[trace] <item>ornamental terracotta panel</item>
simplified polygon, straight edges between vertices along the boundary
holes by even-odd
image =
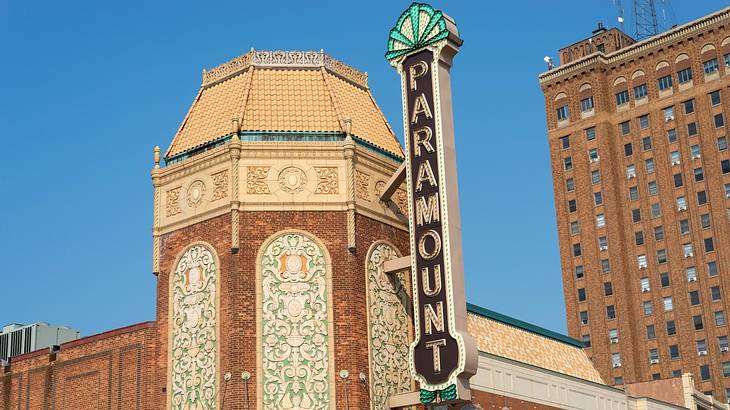
[[[259,262],[261,311],[260,343],[261,347],[261,403],[265,409],[331,409],[333,390],[331,384],[333,380],[332,368],[331,299],[329,263],[324,248],[308,235],[296,231],[279,235],[265,245]]]
[[[219,273],[215,253],[207,245],[195,244],[187,249],[180,258],[171,277],[170,322],[169,402],[172,409],[190,409],[194,408],[217,409],[218,315],[218,277]]]
[[[409,286],[405,272],[399,272],[391,277],[383,271],[383,263],[401,256],[397,249],[387,242],[378,242],[371,247],[366,260],[368,291],[367,295],[368,307],[368,328],[370,348],[370,391],[372,408],[376,410],[388,410],[387,399],[392,395],[411,391],[412,383],[408,367],[408,352],[410,340],[410,323],[412,319],[409,316],[410,299],[406,290]]]

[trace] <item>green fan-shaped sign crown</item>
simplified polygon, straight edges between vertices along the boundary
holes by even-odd
[[[443,13],[435,9],[428,4],[414,3],[402,13],[395,26],[390,32],[388,42],[388,50],[385,56],[388,60],[391,60],[446,38],[449,34]]]

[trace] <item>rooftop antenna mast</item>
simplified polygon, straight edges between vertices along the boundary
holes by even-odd
[[[633,2],[635,26],[636,29],[635,34],[637,40],[641,40],[655,35],[659,33],[659,25],[657,19],[656,7],[655,0],[634,0]]]
[[[658,34],[663,31],[675,26],[674,20],[674,16],[671,5],[670,0],[633,0],[633,16],[636,29],[635,36],[638,41]],[[657,18],[658,10],[661,19]]]
[[[618,17],[617,19],[619,24],[622,31],[625,31],[624,26],[624,10],[622,5],[621,0],[613,0],[614,5],[616,8],[618,13]]]

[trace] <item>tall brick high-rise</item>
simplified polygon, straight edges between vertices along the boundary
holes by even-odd
[[[587,350],[605,380],[618,384],[673,377],[685,373],[693,373],[698,389],[724,401],[730,397],[730,353],[728,349],[730,310],[730,159],[726,131],[730,78],[730,9],[725,9],[637,43],[619,30],[600,27],[589,38],[559,50],[560,65],[538,76],[545,100],[569,335],[584,340]]]

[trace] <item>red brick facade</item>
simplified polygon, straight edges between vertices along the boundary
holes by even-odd
[[[729,354],[720,350],[719,337],[730,335],[725,324],[715,322],[715,311],[730,315],[730,219],[725,184],[730,184],[730,174],[722,170],[721,162],[730,159],[729,150],[718,147],[718,138],[726,136],[727,125],[715,126],[715,115],[722,114],[727,123],[730,77],[723,59],[730,51],[730,16],[726,10],[651,40],[639,48],[634,46],[602,56],[593,55],[540,76],[545,100],[569,335],[576,338],[590,337],[591,347],[588,351],[605,380],[610,383],[621,377],[626,383],[646,381],[655,377],[668,378],[683,372],[694,373],[698,389],[724,401],[728,380],[723,374],[722,363],[730,361]],[[671,74],[674,91],[659,93],[658,79]],[[716,57],[719,68],[713,75],[705,76],[704,63]],[[679,71],[691,67],[693,80],[679,86]],[[635,87],[645,84],[648,96],[637,103]],[[569,119],[558,122],[557,109],[568,106]],[[699,356],[696,341],[706,341],[708,356]],[[617,107],[618,93],[628,91],[628,103]],[[675,320],[677,335],[669,335],[665,327],[668,321]],[[699,373],[702,365],[710,366],[710,378],[703,381]],[[592,97],[593,109],[582,112],[581,101]],[[718,90],[722,102],[712,105],[709,94]],[[695,266],[698,280],[689,282],[687,269]],[[702,315],[704,327],[696,330],[692,317]],[[700,304],[690,304],[689,292],[698,291]],[[618,340],[612,344],[608,336],[609,329],[618,329]],[[639,279],[647,277],[651,288],[642,292]],[[657,349],[659,362],[650,362],[649,349]],[[611,354],[620,353],[621,367],[613,366]],[[694,244],[694,254],[684,255],[684,243]],[[685,112],[684,101],[694,100],[694,112]],[[711,288],[720,287],[721,300],[713,300]],[[676,198],[684,195],[688,209],[680,209]],[[687,219],[690,232],[680,232],[680,221]],[[706,251],[703,240],[713,238],[714,249]],[[680,357],[670,357],[669,347],[677,345]],[[718,275],[709,275],[710,262],[717,263]],[[655,325],[656,338],[647,337],[648,325]],[[646,254],[647,267],[639,268],[638,257]],[[588,324],[581,324],[580,311],[588,312]],[[595,126],[595,139],[589,139],[585,130]],[[672,309],[664,309],[664,298],[672,297]],[[708,203],[698,202],[698,193],[705,191]],[[645,315],[644,302],[651,302],[653,312]],[[668,132],[676,129],[677,141],[669,141]],[[598,238],[606,237],[608,246],[602,250]],[[615,307],[615,318],[608,317],[607,307]],[[675,186],[675,175],[682,175],[682,186]],[[605,216],[605,227],[598,226],[598,215]],[[634,221],[633,210],[640,210],[641,220]],[[598,156],[591,161],[588,153],[596,148]],[[674,151],[680,153],[678,162],[669,159]],[[698,133],[690,134],[690,123],[697,125]],[[630,130],[624,134],[621,123],[630,123]],[[653,216],[651,207],[658,205],[661,213]],[[574,245],[581,245],[581,255],[574,255]],[[648,185],[655,182],[658,192],[653,194]],[[602,259],[610,262],[610,270],[603,269]],[[635,166],[635,176],[629,177],[629,165]],[[646,160],[653,161],[654,171],[647,169]],[[600,181],[593,180],[592,172],[600,172]],[[574,191],[567,188],[567,180],[574,181]],[[577,210],[569,210],[570,201],[576,201]],[[571,223],[578,223],[578,232],[571,232]],[[584,301],[579,300],[578,291],[588,294]],[[663,110],[673,106],[671,119]],[[601,192],[602,203],[596,203],[595,194]],[[647,115],[649,124],[642,124],[640,117]],[[643,241],[636,240],[637,232],[643,232]],[[576,275],[576,267],[582,267],[583,275]],[[699,147],[700,155],[693,154],[694,145]],[[636,197],[630,197],[630,189],[636,188]],[[669,284],[660,279],[667,272]],[[654,237],[659,226],[664,233]],[[606,283],[611,283],[611,292],[606,292]],[[564,163],[568,157],[572,162],[568,168]],[[709,218],[709,226],[704,226],[703,218]],[[666,251],[666,261],[658,256]],[[694,177],[701,168],[702,178]]]
[[[292,229],[309,232],[324,244],[332,259],[332,278],[336,373],[345,368],[351,375],[347,387],[347,400],[351,409],[369,409],[368,387],[357,380],[360,372],[368,373],[368,339],[366,315],[366,254],[372,243],[378,240],[386,240],[392,243],[404,254],[409,253],[407,232],[359,215],[356,220],[356,251],[347,250],[346,212],[245,212],[241,213],[240,250],[234,254],[230,247],[230,215],[219,216],[173,232],[163,236],[161,246],[161,269],[158,277],[157,320],[85,338],[62,345],[53,362],[49,360],[48,351],[44,350],[13,358],[12,363],[2,374],[0,400],[3,409],[29,408],[58,409],[163,409],[166,403],[167,369],[169,276],[178,258],[190,244],[201,241],[212,245],[218,255],[220,276],[220,381],[224,373],[231,372],[233,377],[220,392],[226,409],[255,408],[257,380],[256,369],[256,258],[264,241],[277,232]],[[345,403],[345,389],[339,376],[336,381],[336,399],[338,403]],[[245,387],[240,375],[247,370],[252,376],[248,383],[249,407],[245,402]]]
[[[60,351],[52,355],[45,349],[12,358],[12,364],[0,374],[0,409],[146,409],[159,408],[154,405],[153,391],[157,345],[154,322],[146,322],[62,344]]]

